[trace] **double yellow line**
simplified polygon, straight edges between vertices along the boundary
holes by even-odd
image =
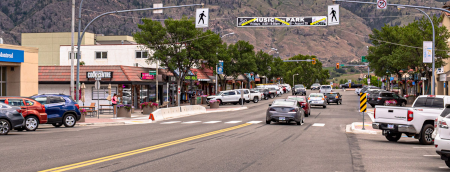
[[[219,130],[198,135],[189,137],[182,139],[177,140],[156,145],[143,148],[125,152],[108,156],[94,159],[77,163],[45,170],[39,172],[60,172],[85,167],[91,165],[100,163],[117,159],[142,153],[157,149],[158,149],[174,145],[190,141],[206,137],[214,135],[233,130],[241,128],[247,126],[252,125],[249,123],[239,125]]]

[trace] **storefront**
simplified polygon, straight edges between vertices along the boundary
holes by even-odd
[[[12,45],[4,44],[0,44],[0,96],[30,96],[34,95],[38,93],[38,48],[25,47],[21,46]]]
[[[145,102],[154,102],[158,99],[160,104],[168,100],[168,90],[166,78],[172,74],[162,69],[158,70],[158,75],[157,77],[155,69],[139,67],[125,66],[80,66],[80,83],[85,83],[85,100],[84,105],[88,105],[99,102],[100,105],[106,104],[110,104],[110,101],[106,99],[109,95],[109,84],[111,84],[111,96],[117,94],[120,103],[133,105],[137,109],[140,103]],[[39,69],[39,93],[60,93],[70,95],[70,66],[41,66]],[[93,71],[102,71],[105,77],[100,81],[101,85],[100,89],[98,90],[94,88],[95,79],[92,75]],[[158,97],[156,97],[156,80],[158,80]]]

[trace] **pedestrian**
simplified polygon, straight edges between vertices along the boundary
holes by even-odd
[[[114,110],[113,114],[117,114],[116,113],[117,104],[118,100],[116,92],[113,96],[112,100],[111,100],[113,108],[113,112]]]

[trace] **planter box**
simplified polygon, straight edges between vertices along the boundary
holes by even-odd
[[[118,110],[117,117],[126,117],[130,118],[131,116],[131,110],[132,109],[128,110],[125,108],[117,108]]]
[[[216,103],[210,103],[210,109],[219,108],[219,102],[214,102]]]
[[[202,101],[201,104],[207,104],[207,101],[206,103],[207,99],[206,97],[202,97]]]
[[[81,117],[79,121],[76,122],[85,122],[85,114],[83,113],[81,113]]]
[[[195,98],[191,98],[190,101],[190,105],[197,105],[197,100]]]
[[[135,109],[136,108],[132,108],[131,111],[131,113],[134,113]]]
[[[143,114],[147,115],[148,113],[148,115],[157,109],[157,107],[151,107],[147,106],[149,107],[144,107],[143,110]]]

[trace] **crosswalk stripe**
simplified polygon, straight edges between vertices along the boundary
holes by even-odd
[[[184,122],[181,124],[189,124],[198,123],[202,121],[187,121],[189,122]]]
[[[226,124],[230,124],[239,123],[243,121],[230,121],[229,122],[225,122]]]
[[[182,121],[170,121],[168,122],[163,122],[160,124],[169,124],[178,123]]]
[[[204,124],[212,124],[221,122],[223,121],[207,121],[209,122],[204,122]]]
[[[315,123],[311,126],[317,126],[322,127],[326,125],[323,123]]]
[[[250,121],[246,123],[257,124],[263,122],[261,121]]]

